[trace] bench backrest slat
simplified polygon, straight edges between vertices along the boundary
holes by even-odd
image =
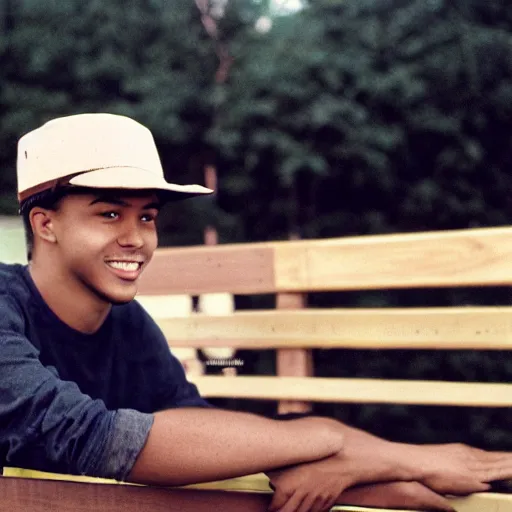
[[[512,407],[512,384],[477,383],[375,379],[324,378],[314,377],[218,376],[192,376],[191,378],[203,396],[211,398],[234,398],[269,400],[294,400],[336,403],[360,403],[459,406],[486,407]]]
[[[229,315],[213,316],[197,314],[183,318],[160,318],[157,322],[165,334],[171,348],[180,347],[222,347],[227,345],[238,348],[249,349],[288,348],[292,347],[315,348],[390,349],[408,348],[415,349],[459,349],[504,350],[512,348],[512,307],[455,307],[443,308],[320,309],[241,311]]]
[[[140,293],[148,295],[187,293],[191,295],[214,292],[229,292],[238,294],[276,293],[290,291],[306,291],[355,290],[397,288],[507,285],[512,282],[512,228],[486,228],[439,232],[355,237],[331,239],[242,244],[166,249],[158,250],[151,264],[141,278]]]

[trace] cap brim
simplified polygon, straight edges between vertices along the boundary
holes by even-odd
[[[110,167],[90,171],[80,174],[69,180],[70,185],[91,188],[118,189],[141,190],[155,190],[163,192],[172,199],[184,199],[188,197],[211,194],[213,190],[196,184],[188,185],[182,185],[169,183],[159,176],[147,170],[136,167]]]

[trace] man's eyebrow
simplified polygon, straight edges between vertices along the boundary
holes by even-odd
[[[160,210],[162,206],[160,202],[157,201],[146,204],[143,208],[144,209],[155,209]]]
[[[121,206],[130,208],[131,204],[118,198],[110,197],[101,197],[101,196],[94,199],[89,205],[90,206],[100,203],[105,203],[111,205]],[[143,206],[143,209],[155,209],[160,210],[162,205],[159,201],[153,201]]]
[[[92,201],[89,205],[90,206],[100,203],[104,203],[121,206],[130,206],[130,204],[123,201],[121,199],[104,197],[98,197]]]

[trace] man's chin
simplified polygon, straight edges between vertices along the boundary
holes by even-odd
[[[122,290],[95,290],[96,294],[104,301],[112,305],[123,305],[128,303],[132,301],[135,297],[137,290],[134,286],[133,289],[127,290],[128,289]]]
[[[134,296],[128,299],[112,299],[110,300],[110,304],[115,306],[128,304],[129,303],[134,299]]]
[[[109,293],[107,297],[108,297],[109,301],[112,305],[121,305],[126,304],[132,301],[135,297],[137,289],[134,285],[133,289],[127,290],[127,289],[119,291],[118,293],[113,292]]]

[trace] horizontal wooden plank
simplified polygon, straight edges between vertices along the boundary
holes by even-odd
[[[187,489],[158,489],[144,486],[100,485],[85,480],[81,477],[34,472],[35,476],[28,478],[0,478],[0,488],[2,509],[10,512],[77,512],[95,512],[99,510],[111,512],[136,512],[148,510],[155,512],[192,511],[197,512],[217,510],[224,512],[258,511],[265,512],[272,493],[268,491],[268,478],[261,474],[219,482],[202,484],[191,486]],[[507,512],[512,510],[512,496],[493,493],[478,493],[471,496],[459,498],[448,498],[456,512]],[[346,505],[332,507],[331,512],[390,512],[389,509],[370,508]],[[402,512],[394,508],[392,512]]]
[[[139,286],[140,293],[144,295],[177,294],[182,293],[192,295],[215,292],[227,292],[243,294],[264,293],[275,289],[273,246],[267,244],[236,244],[232,245],[205,246],[158,249],[155,253],[152,261],[145,270],[140,279]]]
[[[472,349],[499,350],[512,348],[512,307],[459,307],[455,308],[355,309],[324,309],[245,311],[222,316],[192,315],[186,318],[161,318],[157,320],[171,347],[217,347],[226,346],[248,349],[288,348],[293,347],[316,348],[391,349],[407,348],[422,349]]]
[[[506,285],[512,283],[512,228],[489,228],[451,231],[357,237],[319,241],[292,242],[275,247],[276,288],[290,291],[313,290],[347,290],[484,285]]]
[[[0,497],[1,509],[10,512],[96,512],[100,511],[117,512],[137,512],[151,510],[151,512],[209,512],[216,510],[227,512],[266,512],[271,496],[266,493],[214,490],[182,489],[168,489],[140,486],[83,483],[48,480],[0,477]]]
[[[159,249],[140,280],[140,293],[151,295],[179,293],[197,294],[215,292],[247,294],[300,291],[344,290],[485,285],[507,285],[512,283],[512,227],[385,235],[379,235],[326,239],[203,246]]]
[[[362,379],[306,377],[240,376],[236,377],[218,376],[194,376],[189,379],[196,384],[201,394],[207,398],[232,398],[279,400],[298,400],[318,402],[403,404],[457,406],[494,407],[512,407],[512,384],[466,383],[453,382]]]
[[[451,504],[457,512],[512,512],[512,495],[493,493],[478,493],[467,497],[455,497],[449,498]]]

